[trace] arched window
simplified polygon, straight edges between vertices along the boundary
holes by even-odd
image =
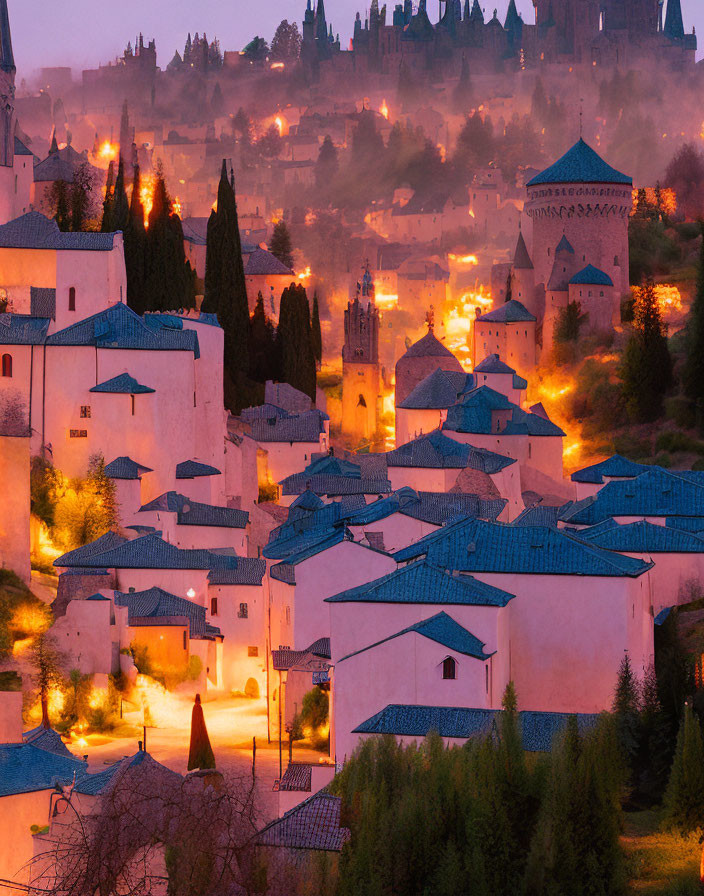
[[[456,673],[456,662],[454,658],[448,655],[443,662],[443,680],[455,680],[457,676]]]
[[[75,287],[70,287],[69,291],[68,310],[71,311],[76,311],[76,291]]]
[[[12,369],[12,358],[11,354],[7,353],[2,355],[2,377],[12,377],[13,374]]]

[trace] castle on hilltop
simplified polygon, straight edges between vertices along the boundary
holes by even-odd
[[[535,24],[526,24],[518,13],[514,0],[510,0],[503,25],[494,9],[488,21],[477,0],[441,0],[444,8],[437,24],[430,21],[425,0],[419,0],[417,9],[410,0],[397,4],[389,17],[386,7],[373,0],[364,23],[357,12],[350,49],[344,51],[325,16],[324,0],[319,0],[314,11],[309,0],[303,23],[302,61],[316,76],[342,71],[396,75],[403,64],[416,71],[444,69],[455,74],[464,55],[473,69],[483,73],[496,73],[549,64],[584,65],[634,65],[655,59],[677,70],[694,65],[697,43],[695,33],[686,34],[679,0],[534,0]]]

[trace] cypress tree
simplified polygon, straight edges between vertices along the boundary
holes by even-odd
[[[461,113],[466,111],[471,104],[473,91],[471,81],[469,63],[465,53],[463,53],[459,80],[454,91],[453,100],[456,112]]]
[[[51,194],[53,204],[55,208],[54,220],[56,221],[60,231],[67,232],[71,229],[70,226],[71,221],[70,214],[70,200],[68,186],[64,180],[57,180],[52,186]]]
[[[695,404],[699,426],[704,425],[704,220],[700,225],[702,240],[700,250],[696,295],[690,311],[687,327],[687,351],[683,374],[683,384],[685,393]]]
[[[312,317],[311,320],[313,354],[318,366],[322,363],[322,338],[319,314],[319,305],[317,291],[314,293]]]
[[[277,331],[277,350],[281,365],[280,378],[284,381],[308,395],[315,401],[316,381],[316,368],[313,350],[309,303],[305,289],[302,285],[293,283],[282,292],[279,315],[279,323]]]
[[[112,218],[112,223],[115,231],[120,231],[124,233],[127,227],[129,218],[129,206],[125,187],[124,164],[122,156],[120,155],[118,166],[118,172],[115,184]]]
[[[110,160],[107,174],[105,198],[103,202],[103,214],[101,224],[101,232],[106,233],[110,233],[114,232],[113,218],[114,216],[114,204],[115,200],[114,193],[115,189],[114,178],[114,161]]]
[[[337,174],[339,169],[338,153],[330,135],[326,135],[320,149],[315,170],[316,186],[320,189],[329,189],[331,182]]]
[[[124,234],[125,257],[127,276],[127,300],[130,307],[137,313],[141,315],[150,307],[147,300],[146,287],[146,235],[144,217],[144,209],[141,198],[141,177],[139,165],[135,165],[128,221]]]
[[[629,657],[626,652],[620,666],[612,710],[614,715],[617,735],[624,760],[632,770],[639,749],[640,739],[640,721],[639,717],[640,703],[639,687],[632,670]]]
[[[672,362],[667,344],[666,329],[661,318],[652,280],[648,280],[639,290],[634,309],[634,327],[626,347],[620,370],[623,391],[629,415],[634,421],[644,423],[657,419],[662,413],[664,395],[672,383]]]
[[[687,704],[679,731],[674,759],[664,800],[665,817],[664,822],[667,827],[678,830],[683,835],[704,827],[704,746],[699,722],[691,707]]]
[[[290,234],[285,222],[282,219],[275,224],[271,240],[269,246],[269,251],[283,264],[291,270],[293,266],[292,246]]]
[[[223,160],[221,175],[218,191],[217,210],[212,213],[208,224],[206,256],[205,293],[202,310],[216,314],[224,332],[225,368],[233,382],[237,383],[249,368],[248,348],[249,314],[236,200],[234,188],[228,177],[226,160]]]
[[[275,380],[278,376],[278,368],[276,356],[276,346],[274,326],[265,311],[262,293],[259,292],[254,311],[250,317],[249,328],[249,378],[256,382],[264,383],[268,380]]]

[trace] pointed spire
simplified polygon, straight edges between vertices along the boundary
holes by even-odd
[[[480,6],[478,0],[473,0],[472,10],[471,12],[470,19],[474,22],[480,24],[484,24],[484,15]]]
[[[469,0],[464,0],[464,6],[463,17],[465,21],[469,20],[470,16],[470,5]]]
[[[515,251],[513,265],[514,269],[532,270],[534,266],[529,254],[521,231],[519,229],[519,234]]]
[[[49,155],[57,154],[59,150],[58,145],[56,133],[56,128],[54,127],[52,134],[52,138],[50,147],[49,151]]]
[[[7,0],[0,0],[0,69],[5,72],[14,74],[16,70],[12,45],[9,15],[7,4]]]
[[[684,36],[684,28],[680,0],[668,0],[667,5],[664,29],[665,36],[672,40],[681,40]]]
[[[504,25],[506,31],[514,32],[520,28],[522,23],[519,18],[515,2],[515,0],[510,0]]]

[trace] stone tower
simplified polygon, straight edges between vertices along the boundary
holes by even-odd
[[[15,111],[15,80],[16,70],[12,46],[8,9],[6,0],[0,0],[0,167],[13,167],[14,161]]]
[[[367,264],[361,284],[357,284],[357,293],[354,299],[348,302],[348,307],[344,314],[344,344],[342,352],[343,371],[342,418],[342,432],[356,440],[370,439],[377,431],[381,394],[381,373],[378,350],[379,338],[379,314],[374,302],[374,284]]]

